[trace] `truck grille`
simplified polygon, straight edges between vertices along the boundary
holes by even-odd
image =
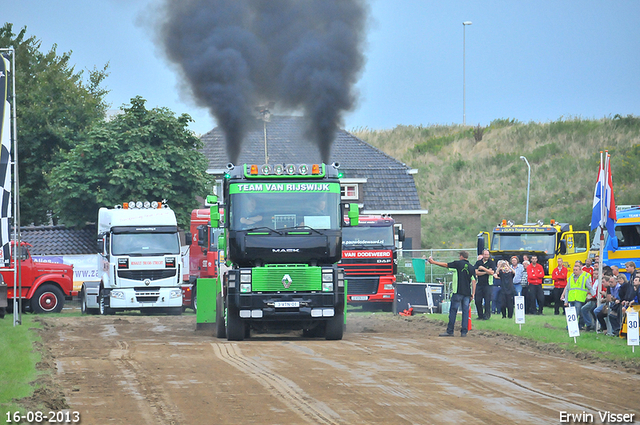
[[[136,298],[137,302],[157,302],[160,295],[159,288],[135,288]]]
[[[269,265],[262,267],[257,267],[252,270],[252,290],[256,292],[281,292],[304,291],[321,291],[322,287],[321,278],[321,268],[304,265],[292,264],[294,265]],[[282,282],[285,275],[289,276],[291,280],[290,286],[286,289]]]
[[[118,277],[121,278],[141,281],[146,279],[155,280],[168,278],[176,276],[176,269],[159,269],[155,270],[118,270]]]
[[[347,293],[350,295],[373,294],[377,293],[379,282],[379,278],[367,278],[363,279],[347,278],[348,283],[347,286]]]

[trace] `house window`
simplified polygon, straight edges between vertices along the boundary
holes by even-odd
[[[344,184],[342,185],[341,186],[341,198],[344,199],[353,199],[357,200],[358,198],[358,185],[356,184]]]

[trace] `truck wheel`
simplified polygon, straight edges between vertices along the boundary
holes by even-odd
[[[342,340],[344,327],[343,329],[344,319],[344,313],[343,311],[337,314],[326,322],[325,338],[328,340]]]
[[[303,329],[302,336],[305,338],[310,338],[323,337],[325,332],[325,327],[326,323],[318,323],[315,327],[308,329]]]
[[[216,338],[225,338],[226,336],[225,320],[224,309],[224,305],[223,301],[222,294],[217,295],[216,308]]]
[[[45,284],[38,288],[30,302],[31,310],[35,313],[46,313],[59,312],[62,310],[64,303],[64,294],[58,287],[50,284]]]
[[[245,327],[243,322],[239,316],[239,312],[238,308],[230,305],[227,308],[227,339],[230,341],[242,341],[245,336]]]
[[[105,297],[101,294],[100,293],[99,300],[99,314],[102,315],[114,315],[115,311],[109,307],[106,307],[105,302]]]
[[[6,312],[6,308],[2,307],[1,309],[0,307],[0,319],[4,319]]]

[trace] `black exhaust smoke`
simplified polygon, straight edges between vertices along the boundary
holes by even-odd
[[[367,8],[362,0],[165,0],[160,10],[158,34],[164,50],[171,61],[177,64],[188,89],[199,104],[209,109],[225,133],[229,158],[233,162],[237,162],[245,129],[254,117],[253,108],[260,103],[274,100],[279,108],[303,111],[309,122],[308,135],[317,142],[324,162],[328,163],[332,144],[336,131],[342,123],[342,114],[354,108],[356,101],[354,86],[364,65],[363,50]]]

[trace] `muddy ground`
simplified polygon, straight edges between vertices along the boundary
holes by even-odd
[[[232,343],[212,337],[210,332],[195,331],[195,316],[118,316],[45,317],[43,335],[45,354],[44,364],[54,368],[58,387],[64,395],[64,400],[57,399],[58,407],[80,411],[82,424],[451,424],[560,423],[560,412],[593,414],[595,423],[601,423],[598,411],[635,415],[634,420],[640,418],[640,375],[628,365],[609,365],[512,337],[472,331],[467,338],[438,338],[444,327],[420,317],[405,318],[383,314],[350,316],[347,331],[342,342],[302,338],[300,333],[273,335],[252,334],[250,340]]]

